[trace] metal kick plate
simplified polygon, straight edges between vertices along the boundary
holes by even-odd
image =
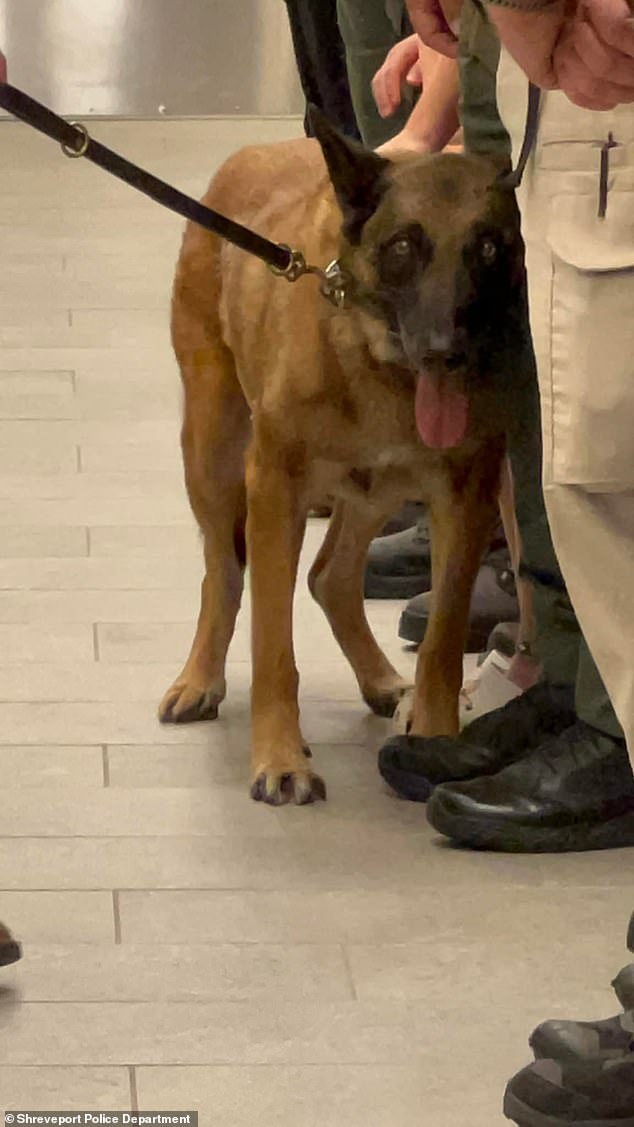
[[[282,0],[0,0],[0,44],[9,60],[9,79],[61,114],[82,117],[92,115],[143,118],[225,115],[291,115],[303,113],[304,107],[293,55],[286,5]]]

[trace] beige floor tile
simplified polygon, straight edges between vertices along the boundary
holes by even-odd
[[[130,1076],[127,1068],[37,1067],[0,1067],[0,1088],[4,1108],[15,1110],[51,1111],[55,1110],[84,1111],[89,1108],[97,1111],[120,1110],[130,1110]]]
[[[94,661],[94,643],[92,629],[86,624],[72,624],[64,625],[60,624],[53,629],[49,627],[44,629],[35,625],[25,624],[0,624],[0,653],[11,656],[13,663],[22,662]]]
[[[34,306],[28,309],[4,309],[0,328],[0,348],[4,349],[37,348],[63,348],[72,346],[70,334],[71,327],[69,309],[51,310]],[[10,253],[22,239],[28,247],[34,235],[20,224],[16,227],[9,230],[4,226],[0,228],[0,240],[4,253]]]
[[[189,523],[190,515],[185,497],[175,492],[150,505],[142,496],[72,496],[66,499],[61,498],[45,499],[30,497],[20,500],[0,500],[0,529],[7,524],[13,526],[23,520],[28,524],[40,524],[44,526],[92,525],[117,523],[139,525],[145,523],[154,524],[162,507],[166,523]]]
[[[160,726],[156,709],[143,702],[124,701],[120,703],[86,702],[59,703],[54,702],[8,703],[3,706],[2,713],[3,724],[0,739],[8,744],[36,744],[42,742],[77,745],[102,743],[149,743],[156,737],[167,743],[207,743],[207,725],[181,726]]]
[[[345,831],[335,825],[324,840],[310,833],[294,835],[292,843],[280,838],[213,836],[213,826],[208,837],[58,838],[5,838],[0,851],[0,886],[9,889],[133,889],[144,895],[130,903],[139,924],[136,941],[146,942],[157,913],[156,941],[182,907],[175,942],[199,943],[203,934],[218,942],[252,941],[242,929],[242,919],[249,917],[255,941],[289,942],[294,933],[282,931],[273,912],[282,897],[270,895],[288,890],[307,919],[302,941],[314,941],[310,923],[321,897],[335,896],[355,920],[359,915],[359,929],[349,933],[327,918],[323,926],[333,928],[323,941],[362,943],[414,942],[444,930],[444,918],[439,913],[440,889],[459,903],[469,898],[474,882],[487,893],[485,911],[502,888],[507,903],[512,889],[513,904],[524,899],[526,890],[544,887],[547,900],[559,902],[561,890],[571,889],[573,899],[596,899],[597,891],[607,891],[610,925],[620,945],[632,887],[625,855],[610,864],[600,863],[585,871],[563,863],[543,868],[531,858],[492,857],[473,865],[469,856],[437,849],[426,827],[401,833],[381,827],[370,836],[352,825]],[[145,893],[149,890],[209,890],[189,899],[147,900]],[[215,920],[225,903],[225,892],[238,896],[234,917],[224,922]],[[465,912],[464,923],[451,917],[447,925],[455,941],[457,928],[468,929],[471,916]],[[537,914],[541,911],[541,902],[532,898],[528,903]],[[246,763],[242,796],[249,790]],[[495,921],[505,935],[508,919]],[[394,872],[398,873],[399,896],[395,897]],[[387,917],[390,910],[398,913],[396,923]],[[585,918],[576,927],[592,927]],[[613,975],[613,968],[606,964],[605,976]],[[241,892],[248,892],[244,906],[240,900]]]
[[[117,622],[100,621],[96,626],[99,654],[102,661],[113,663],[131,663],[158,662],[163,664],[171,660],[175,660],[174,677],[179,673],[178,662],[184,664],[193,636],[192,622],[153,623]]]
[[[154,503],[158,511],[155,516],[160,512],[159,504],[168,499],[182,496],[183,490],[180,478],[171,471],[90,473],[82,471],[70,474],[38,475],[34,474],[4,478],[0,484],[0,498],[5,500],[16,499],[27,501],[40,499],[70,501],[74,500],[91,502],[94,508],[98,509],[103,501],[140,499],[150,506]]]
[[[29,474],[44,475],[75,472],[78,468],[79,453],[77,445],[70,439],[58,439],[52,438],[44,445],[30,446],[21,441],[20,436],[13,436],[5,434],[0,445],[0,472],[4,475],[25,475]]]
[[[105,945],[113,943],[115,938],[113,901],[111,893],[104,891],[0,891],[0,919],[10,921],[11,928],[23,943],[25,956],[28,956],[28,944],[46,944],[53,943],[76,944],[93,943]],[[0,1050],[0,1062],[4,1062]]]
[[[173,589],[189,584],[193,586],[200,580],[203,569],[200,561],[162,555],[156,559],[139,558],[125,559],[120,557],[112,559],[87,558],[77,559],[0,559],[0,590],[70,590],[74,591],[112,589],[133,590]]]
[[[176,669],[175,664],[146,664],[140,665],[108,664],[98,661],[38,663],[34,662],[0,664],[0,701],[85,702],[146,701],[152,714],[168,686],[172,683]]]
[[[151,377],[145,377],[144,381],[140,380],[113,385],[113,380],[103,377],[99,380],[88,380],[78,375],[77,380],[76,409],[78,417],[86,419],[109,419],[118,420],[132,419],[142,411],[147,419],[181,419],[181,387],[175,378],[168,382],[152,384]]]
[[[408,1064],[424,1067],[448,1011],[398,1003],[375,1005],[353,1002],[331,1003],[278,1000],[274,1003],[248,1002],[188,1003],[23,1003],[11,1018],[11,1036],[0,1041],[0,1063],[17,1065],[38,1064],[146,1064],[150,1065],[193,1064],[299,1065],[304,1064]],[[473,1007],[473,1027],[456,1038],[455,1052],[478,1043],[482,1036],[482,1013]],[[499,1036],[508,1024],[508,1015],[496,1015],[485,1028]],[[442,1045],[442,1059],[446,1060],[447,1045]],[[438,1050],[432,1064],[438,1064]]]
[[[166,287],[163,309],[136,309],[125,306],[114,309],[72,309],[70,320],[71,334],[67,342],[70,347],[80,348],[127,347],[164,348],[168,353],[170,349],[169,324],[169,288]],[[147,228],[142,227],[144,237],[148,237]],[[137,230],[133,234],[136,241]]]
[[[66,419],[75,417],[78,409],[72,372],[28,372],[0,372],[0,419]]]
[[[623,961],[622,939],[619,935],[600,937],[591,934],[580,938],[564,984],[561,980],[561,966],[569,957],[570,943],[545,931],[539,942],[525,942],[519,933],[506,943],[475,942],[465,933],[458,942],[446,935],[440,945],[436,938],[411,944],[364,945],[348,947],[349,964],[357,998],[363,1001],[418,1000],[431,1008],[462,999],[469,1004],[485,1010],[491,996],[496,997],[501,1005],[512,998],[519,1013],[534,1004],[550,1016],[609,1014],[616,1004],[605,968],[612,965],[614,975]]]
[[[179,590],[129,591],[122,590],[100,591],[0,591],[0,623],[23,623],[60,624],[92,624],[101,619],[137,623],[172,623],[177,620],[191,622],[191,638],[199,604],[199,591],[184,588]],[[176,665],[184,660],[185,654],[180,655],[175,652]]]
[[[148,376],[162,372],[177,374],[174,357],[170,346],[161,341],[154,346],[140,345],[131,352],[130,348],[117,345],[111,347],[104,343],[100,346],[80,348],[68,343],[63,346],[34,346],[27,343],[20,346],[7,347],[0,350],[0,371],[46,371],[57,370],[74,371],[78,369],[99,371],[112,374],[113,379],[123,379],[125,371],[132,361],[136,371],[147,370]],[[152,424],[140,419],[137,425],[138,429],[147,431]],[[21,313],[22,326],[26,334],[27,324],[27,314]],[[102,423],[101,427],[93,426],[92,431],[109,429],[109,423]],[[54,316],[59,323],[60,313],[55,310]]]
[[[62,558],[82,557],[88,555],[88,529],[80,527],[75,528],[69,527],[64,528],[29,526],[3,527],[0,539],[0,558],[27,559]]]
[[[200,1127],[211,1127],[221,1120],[225,1127],[246,1127],[256,1122],[262,1127],[321,1127],[325,1123],[343,1127],[420,1127],[423,1108],[425,1120],[447,1127],[464,1127],[464,1110],[455,1109],[455,1116],[437,1116],[442,1109],[439,1078],[430,1078],[424,1066],[402,1066],[396,1065],[352,1066],[193,1068],[141,1068],[136,1071],[140,1110],[149,1111],[171,1106],[198,1110]],[[472,1118],[473,1102],[469,1100],[469,1127],[498,1127],[502,1117]],[[499,1093],[491,1094],[490,1111],[500,1104]],[[450,1111],[446,1100],[444,1111]]]
[[[100,440],[86,441],[81,444],[79,456],[82,468],[88,472],[108,472],[115,462],[121,471],[158,471],[169,470],[182,475],[182,463],[177,436],[166,435],[164,439],[154,441],[144,440],[117,443],[113,432],[112,441],[108,442],[105,437]]]
[[[3,787],[26,788],[102,787],[104,783],[104,750],[97,747],[65,747],[40,745],[36,747],[0,747],[0,783]],[[0,691],[0,700],[5,695]]]
[[[29,948],[23,962],[3,973],[3,985],[19,992],[21,999],[30,1002],[187,1002],[194,1004],[223,1001],[259,1001],[263,1004],[276,1002],[289,994],[297,1000],[344,1002],[352,999],[352,988],[342,948],[335,946],[201,945],[197,946],[170,946],[167,935],[163,944],[144,945],[100,946],[85,944],[81,947],[52,945]]]
[[[167,556],[184,557],[197,561],[201,574],[203,567],[202,544],[198,530],[192,518],[191,525],[174,528],[161,525],[138,527],[124,527],[118,526],[89,529],[90,555],[94,557],[156,558]]]
[[[48,789],[25,788],[13,790],[4,788],[4,801],[0,810],[0,837],[119,836],[202,836],[211,835],[282,837],[283,830],[276,812],[270,809],[263,810],[245,800],[245,796],[220,788],[208,790],[166,788],[140,790],[69,788],[48,793]]]

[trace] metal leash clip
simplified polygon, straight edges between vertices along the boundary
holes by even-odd
[[[334,260],[326,267],[325,271],[319,271],[321,278],[321,284],[320,288],[322,295],[339,309],[344,308],[346,297],[346,292],[347,278],[338,260]]]
[[[275,276],[284,278],[292,284],[305,275],[315,275],[320,279],[320,293],[338,309],[344,308],[346,293],[346,277],[338,261],[334,260],[324,269],[307,264],[303,253],[290,247],[286,244],[279,244],[280,248],[288,252],[289,258],[287,266],[282,268],[269,264],[269,268]]]

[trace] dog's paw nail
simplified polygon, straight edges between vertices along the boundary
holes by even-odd
[[[327,789],[324,780],[320,777],[316,775],[312,777],[312,791],[313,801],[327,801]]]

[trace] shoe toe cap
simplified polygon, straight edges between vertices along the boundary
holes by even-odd
[[[530,1037],[530,1045],[537,1059],[573,1059],[599,1056],[601,1049],[600,1039],[597,1031],[579,1022],[552,1020],[540,1024]]]
[[[8,966],[18,961],[21,957],[21,949],[19,943],[13,939],[4,943],[0,944],[0,967]]]

